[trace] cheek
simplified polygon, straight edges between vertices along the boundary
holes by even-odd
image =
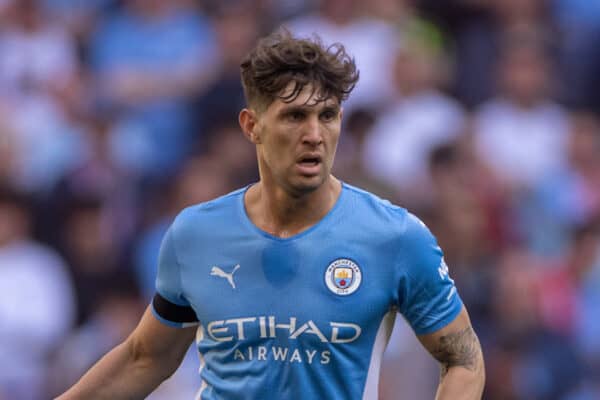
[[[289,156],[289,154],[292,150],[293,145],[289,139],[285,137],[281,136],[274,138],[270,141],[268,150],[272,158],[278,159],[285,158]]]
[[[271,168],[276,168],[288,164],[290,159],[293,159],[293,144],[287,136],[275,134],[266,137],[262,144],[262,156],[263,158]]]
[[[337,125],[331,127],[327,130],[326,141],[329,147],[331,147],[331,150],[335,150],[335,146],[336,147],[340,137],[340,134],[341,128],[339,124],[335,124]]]

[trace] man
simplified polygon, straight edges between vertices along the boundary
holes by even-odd
[[[201,362],[199,399],[376,399],[379,364],[395,315],[399,310],[410,323],[423,344],[443,365],[438,399],[479,399],[483,390],[484,368],[480,346],[434,238],[423,224],[405,210],[337,180],[330,173],[341,128],[342,104],[359,78],[355,65],[341,45],[326,48],[317,41],[295,39],[286,33],[276,33],[262,40],[242,64],[242,77],[248,107],[240,111],[239,122],[246,137],[256,145],[260,182],[215,200],[185,209],[174,221],[162,244],[155,298],[132,335],[95,365],[62,399],[122,399],[143,398],[174,371],[195,336]]]
[[[33,210],[31,198],[20,189],[0,182],[0,372],[0,399],[34,399],[43,397],[46,359],[65,339],[67,333],[72,328],[75,317],[74,303],[76,298],[65,260],[50,247],[35,240],[32,232]],[[60,310],[58,316],[55,310]]]

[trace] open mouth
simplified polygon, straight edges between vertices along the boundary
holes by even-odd
[[[320,165],[322,162],[321,156],[309,154],[308,155],[304,155],[297,160],[296,164],[300,171],[304,175],[314,175],[319,174],[320,170]]]
[[[314,166],[318,165],[321,161],[319,157],[304,157],[300,159],[298,163],[301,165],[308,166]]]

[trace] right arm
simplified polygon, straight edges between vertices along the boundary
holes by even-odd
[[[89,370],[74,386],[56,400],[66,400],[93,399],[98,400],[109,399],[113,400],[124,399],[143,399],[150,393],[163,381],[173,374],[180,364],[194,338],[197,327],[179,328],[170,327],[156,320],[149,306],[137,327],[127,339],[108,353]]]

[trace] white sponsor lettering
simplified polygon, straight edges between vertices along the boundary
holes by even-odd
[[[273,347],[271,348],[273,356],[276,361],[279,360],[283,361],[287,358],[288,348],[277,347]]]
[[[303,333],[307,333],[316,335],[322,342],[327,343],[328,341],[326,337],[323,334],[317,327],[312,320],[310,320],[304,324],[296,331],[290,335],[290,339],[296,339]]]
[[[259,318],[260,336],[260,338],[265,338],[267,337],[266,328],[266,317],[262,316],[260,317]]]
[[[245,360],[245,358],[242,352],[238,349],[236,349],[234,353],[234,360]]]
[[[331,322],[330,324],[332,328],[331,343],[348,343],[352,342],[358,338],[361,334],[361,327],[358,325],[350,323],[345,323]],[[340,337],[340,330],[346,333],[353,331],[354,332],[353,336],[344,338]]]
[[[451,289],[446,297],[446,301],[449,301],[451,298],[456,292],[456,288],[454,285],[454,281],[449,275],[449,270],[448,266],[445,261],[443,257],[438,268],[438,272],[442,280],[448,280],[452,285]]]
[[[259,346],[258,351],[258,355],[257,359],[260,360],[266,361],[267,359],[267,348],[263,346]]]
[[[443,257],[438,268],[438,272],[439,274],[441,279],[447,279],[452,283],[454,284],[454,280],[450,278],[449,274],[449,270],[448,266],[445,261]]]
[[[220,320],[209,322],[206,327],[208,335],[212,340],[220,342],[227,342],[235,340],[249,340],[248,335],[258,330],[259,338],[263,339],[270,338],[276,338],[284,334],[290,339],[297,340],[303,335],[312,335],[319,339],[321,343],[335,343],[340,344],[353,342],[359,338],[362,332],[361,328],[358,324],[343,322],[329,322],[327,329],[319,328],[313,320],[309,320],[299,326],[296,317],[290,317],[287,324],[276,320],[275,316],[261,316],[259,317],[248,317],[236,318],[225,320]]]
[[[288,330],[290,334],[295,331],[296,322],[296,318],[291,316],[289,324],[276,324],[275,322],[275,318],[274,316],[270,316],[268,317],[269,323],[270,338],[275,338],[276,336],[276,329],[286,329]]]
[[[255,348],[251,345],[246,348],[239,348],[234,351],[233,359],[240,362],[245,361],[253,361],[255,353],[257,356],[255,361],[273,361],[289,363],[306,363],[310,365],[317,361],[322,364],[329,364],[331,356],[331,351],[325,351],[292,349],[286,347],[276,346],[269,347],[263,346],[259,346]],[[319,357],[314,357],[319,353]]]
[[[219,337],[215,336],[215,334],[228,332],[229,327],[220,327],[218,328],[214,326],[222,326],[226,322],[222,320],[217,321],[213,321],[208,324],[207,329],[208,333],[213,340],[221,342],[232,341],[234,336],[227,336]]]
[[[291,359],[290,357],[290,362],[297,362],[302,363],[302,359],[301,359],[299,350],[297,349],[295,349],[292,354]]]
[[[317,351],[316,350],[308,351],[310,350],[305,350],[306,355],[307,355],[309,365],[310,364],[312,364],[313,359]]]
[[[244,318],[230,319],[224,322],[227,324],[235,323],[237,325],[238,339],[239,340],[243,340],[245,339],[244,330],[243,324],[246,322],[253,322],[257,319],[254,317],[250,317],[248,318]]]

